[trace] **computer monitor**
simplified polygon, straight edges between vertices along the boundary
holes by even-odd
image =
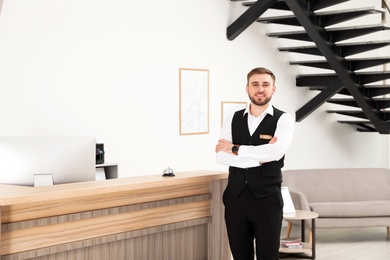
[[[0,137],[0,184],[7,184],[29,186],[34,186],[34,175],[51,175],[54,184],[60,184],[95,180],[96,139],[92,137]]]

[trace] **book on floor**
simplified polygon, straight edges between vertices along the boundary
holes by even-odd
[[[288,248],[302,248],[303,246],[301,242],[282,242],[282,246]]]
[[[282,238],[280,241],[282,246],[288,248],[302,248],[303,246],[301,240],[301,238],[293,237],[285,237],[287,238]]]
[[[280,241],[283,242],[301,242],[301,238],[299,237],[284,237],[286,238],[281,238]]]

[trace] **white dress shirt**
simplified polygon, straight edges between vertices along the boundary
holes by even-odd
[[[260,166],[262,162],[276,161],[282,158],[286,152],[291,142],[294,130],[294,119],[288,114],[283,112],[277,123],[276,130],[274,136],[277,136],[277,141],[272,144],[267,144],[255,146],[249,145],[240,145],[238,155],[228,153],[221,151],[216,154],[216,159],[218,163],[241,168],[248,168]],[[248,114],[248,127],[251,135],[253,134],[266,115],[267,114],[273,115],[274,110],[271,104],[269,105],[262,114],[257,117],[250,114],[249,105],[246,109],[243,115]],[[221,130],[220,139],[225,139],[232,142],[232,132],[231,125],[234,113],[227,116],[223,123]]]

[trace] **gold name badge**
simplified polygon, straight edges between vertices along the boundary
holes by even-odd
[[[260,139],[271,140],[272,138],[272,136],[271,135],[261,134],[260,135]]]

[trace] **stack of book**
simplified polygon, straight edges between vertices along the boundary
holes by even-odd
[[[281,246],[287,248],[302,248],[303,246],[303,245],[300,238],[288,237],[289,238],[285,238],[281,239]]]

